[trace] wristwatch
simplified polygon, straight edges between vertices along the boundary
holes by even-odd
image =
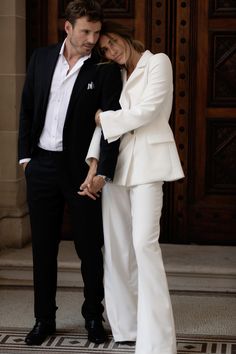
[[[99,174],[96,176],[99,176],[103,178],[105,182],[105,183],[110,182],[111,182],[111,178],[108,177],[104,175]]]

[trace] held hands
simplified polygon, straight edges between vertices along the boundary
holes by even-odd
[[[94,200],[96,200],[96,198],[100,197],[100,193],[102,189],[106,182],[102,176],[95,176],[91,179],[87,177],[85,181],[81,186],[80,188],[82,191],[77,193],[82,196],[87,196]]]
[[[78,194],[82,196],[87,196],[94,200],[98,197],[100,197],[100,193],[102,189],[106,182],[102,176],[96,176],[97,166],[97,160],[95,159],[91,159],[90,166],[90,170],[89,168],[88,174],[85,180],[81,185]],[[100,117],[99,115],[102,110],[98,109],[95,115],[95,121],[97,126],[100,126]]]
[[[97,199],[89,192],[89,188],[92,182],[93,178],[96,174],[97,168],[97,160],[93,158],[90,161],[90,167],[86,178],[83,183],[82,183],[80,187],[80,191],[78,193],[79,195],[84,196],[86,195],[93,199]]]
[[[96,198],[100,196],[99,193],[105,184],[105,179],[101,176],[96,176],[97,166],[97,160],[95,159],[91,159],[90,166],[87,176],[85,180],[81,185],[78,194],[82,196],[87,196],[92,199],[96,201]]]

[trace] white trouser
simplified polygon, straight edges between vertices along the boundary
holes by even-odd
[[[135,354],[176,354],[176,340],[172,309],[161,252],[158,240],[160,228],[159,224],[161,215],[163,195],[162,188],[162,182],[151,183],[128,188],[108,183],[103,189],[103,201],[104,246],[104,281],[106,309],[113,335],[115,341],[136,341],[136,349]]]

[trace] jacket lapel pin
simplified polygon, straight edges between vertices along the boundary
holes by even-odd
[[[87,90],[91,90],[94,89],[95,86],[93,82],[89,82],[91,83],[88,83]]]

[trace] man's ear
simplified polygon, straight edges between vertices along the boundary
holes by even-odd
[[[64,27],[65,31],[67,34],[71,31],[72,27],[72,24],[67,20],[66,19]]]

